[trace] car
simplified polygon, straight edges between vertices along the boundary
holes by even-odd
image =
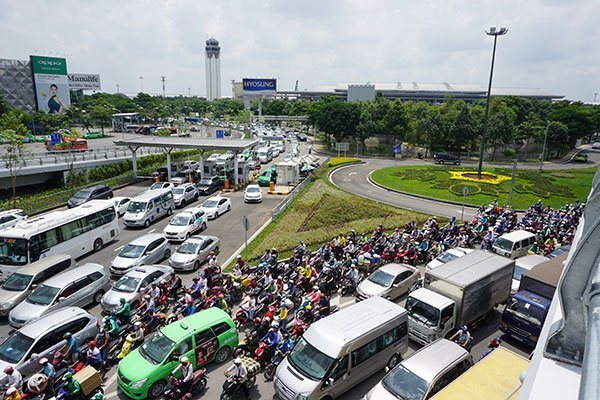
[[[592,149],[600,149],[600,142],[596,142],[592,144]]]
[[[21,221],[25,221],[28,218],[24,211],[20,209],[12,209],[0,212],[0,230],[10,228],[14,226]]]
[[[173,183],[169,182],[155,182],[157,183],[153,183],[147,190],[147,191],[165,189],[170,189],[172,192],[175,187],[175,186]]]
[[[207,223],[204,211],[200,207],[187,209],[177,214],[170,220],[168,225],[164,228],[163,233],[168,240],[179,241],[185,240],[195,233],[206,229]]]
[[[473,249],[464,248],[460,247],[455,247],[457,248],[452,248],[445,251],[429,262],[426,266],[426,270],[428,271],[455,259],[463,256],[472,252]]]
[[[222,182],[220,177],[216,176],[206,177],[200,180],[197,185],[198,193],[202,195],[209,195],[220,189],[222,186]]]
[[[168,181],[168,170],[167,166],[163,166],[158,168],[151,174],[152,179],[156,181],[157,178],[158,180],[159,181]],[[171,166],[171,170],[172,172],[177,170],[177,165],[172,163]]]
[[[562,245],[550,253],[545,256],[551,259],[556,257],[562,254],[562,253],[569,252],[571,247],[570,245]]]
[[[123,298],[130,304],[132,310],[136,310],[139,306],[142,300],[145,289],[149,287],[152,283],[158,283],[163,279],[168,280],[173,276],[174,272],[172,267],[161,265],[145,265],[133,269],[128,272],[112,285],[112,288],[103,295],[100,305],[104,313],[109,313],[120,305],[120,299]]]
[[[99,264],[89,263],[65,271],[47,280],[30,293],[25,300],[9,312],[9,324],[15,328],[19,328],[26,324],[38,319],[60,308],[74,306],[83,307],[93,303],[100,303],[102,297],[110,288],[110,279],[103,266]]]
[[[297,135],[297,140],[299,141],[303,141],[301,142],[307,141],[308,138],[306,134],[302,132]]]
[[[248,203],[253,202],[262,202],[262,190],[259,185],[253,184],[249,185],[248,185],[244,192],[244,202]]]
[[[269,186],[273,176],[274,174],[276,179],[276,173],[275,168],[274,166],[266,170],[262,171],[257,180],[257,184],[260,186]]]
[[[67,207],[72,208],[80,205],[94,199],[111,199],[113,196],[113,192],[111,188],[106,185],[97,185],[89,187],[80,190],[73,195],[67,202]]]
[[[113,200],[115,207],[117,213],[119,217],[123,216],[127,210],[127,208],[131,200],[129,197],[114,197]]]
[[[270,148],[272,149],[273,157],[274,158],[278,157],[280,155],[281,151],[280,147],[276,146],[278,145],[274,145]]]
[[[198,191],[195,185],[191,183],[185,183],[178,186],[173,189],[174,202],[176,207],[184,207],[188,204],[198,200]]]
[[[231,210],[231,200],[228,198],[219,196],[215,196],[206,200],[200,207],[202,211],[204,211],[208,219],[213,219],[217,218],[224,213]]]
[[[420,274],[417,268],[404,264],[391,263],[381,267],[376,270],[358,285],[356,292],[356,301],[360,301],[373,296],[380,296],[392,301],[407,293],[413,284],[420,279]]]
[[[189,169],[195,171],[199,169],[200,165],[199,161],[193,160],[187,160],[185,161],[184,161],[182,169]]]
[[[273,160],[273,149],[270,147],[262,147],[257,150],[257,154],[259,162],[263,164],[265,164]]]
[[[135,239],[131,242],[123,247],[111,263],[110,272],[115,275],[122,275],[132,268],[142,265],[151,264],[156,264],[164,259],[168,259],[171,254],[168,240],[161,233],[149,233]]]
[[[184,183],[189,183],[196,182],[197,180],[197,173],[195,170],[189,169],[183,169],[175,174],[175,176],[171,178],[171,182],[176,186]]]
[[[65,333],[70,332],[81,347],[98,334],[97,318],[79,307],[65,307],[52,312],[24,326],[7,337],[0,344],[0,371],[9,366],[20,372],[23,378],[27,379],[32,375],[40,371],[39,359],[44,358],[52,360],[55,352],[63,347],[66,343],[63,337]],[[2,373],[0,384],[6,383],[6,375]]]
[[[197,270],[207,259],[211,252],[219,253],[220,239],[216,236],[202,235],[194,235],[189,238],[180,245],[176,249],[169,259],[169,265],[176,270]]]
[[[435,153],[433,157],[435,162],[438,164],[447,164],[447,163],[456,165],[460,165],[461,163],[460,159],[458,156],[447,153],[439,152],[440,153]]]

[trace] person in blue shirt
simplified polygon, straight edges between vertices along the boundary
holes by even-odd
[[[259,340],[268,344],[271,350],[275,349],[279,341],[279,335],[277,331],[274,327],[270,327],[268,331],[268,332]]]
[[[63,335],[63,339],[66,340],[66,343],[60,351],[64,356],[65,359],[73,362],[77,361],[77,359],[79,352],[79,348],[77,340],[76,340],[69,331]]]

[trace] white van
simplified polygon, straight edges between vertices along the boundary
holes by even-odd
[[[265,164],[269,162],[273,159],[273,152],[272,148],[268,147],[262,147],[264,148],[260,148],[257,152],[257,155],[260,163]]]
[[[375,296],[341,310],[312,324],[297,343],[292,351],[278,366],[275,379],[275,391],[278,398],[290,400],[335,398],[386,366],[392,368],[397,365],[408,348],[408,323],[407,310],[381,297]]]
[[[533,233],[523,230],[518,230],[503,235],[494,241],[493,245],[493,249],[497,254],[514,259],[526,255],[537,239]]]
[[[131,200],[123,219],[125,226],[130,227],[138,227],[142,226],[147,227],[156,220],[165,215],[171,215],[175,207],[173,197],[173,192],[169,189],[159,189],[147,191]]]

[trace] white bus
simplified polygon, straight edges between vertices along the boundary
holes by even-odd
[[[75,258],[80,257],[92,251],[99,251],[103,245],[117,238],[119,234],[119,225],[114,205],[112,200],[93,200],[72,209],[53,212],[24,221],[11,228],[0,231],[0,279],[5,279],[12,273],[20,267],[52,254],[68,254]]]

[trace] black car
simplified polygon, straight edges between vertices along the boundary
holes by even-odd
[[[158,178],[160,182],[161,181],[168,181],[168,171],[167,166],[163,166],[156,169],[151,175],[153,179]],[[174,175],[175,174],[177,170],[177,166],[174,164],[172,164],[172,169],[171,167],[172,175]]]
[[[460,158],[457,156],[452,154],[446,153],[435,153],[433,157],[434,157],[435,162],[438,164],[449,164],[460,165],[461,163]]]
[[[220,189],[222,186],[222,182],[219,176],[212,176],[214,177],[209,177],[201,179],[198,183],[197,187],[199,194],[204,195],[209,195]]]
[[[75,195],[68,200],[67,205],[68,208],[72,208],[78,206],[91,200],[98,199],[109,199],[113,197],[113,193],[111,188],[106,185],[97,185],[93,186],[79,190]]]

